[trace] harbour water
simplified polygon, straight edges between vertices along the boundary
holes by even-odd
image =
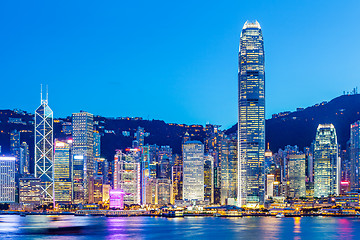
[[[243,239],[359,239],[360,233],[360,218],[354,217],[302,217],[286,218],[264,217],[225,218],[207,217],[164,218],[160,217],[114,217],[74,216],[30,216],[22,217],[18,215],[0,215],[0,239],[19,239],[23,240],[32,239],[44,239],[48,240],[67,239],[164,239]]]

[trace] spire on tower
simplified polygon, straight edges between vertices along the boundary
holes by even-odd
[[[41,83],[41,94],[40,92],[41,96],[41,103],[43,99],[42,89],[43,91],[42,85]]]

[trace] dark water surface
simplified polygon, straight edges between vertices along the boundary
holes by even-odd
[[[0,239],[20,239],[24,240],[29,239],[49,240],[58,239],[221,239],[219,240],[228,239],[360,239],[360,218],[314,217],[279,218],[269,217],[220,218],[206,217],[167,218],[153,217],[134,217],[120,218],[65,216],[56,217],[42,216],[30,216],[22,217],[15,215],[0,215]]]

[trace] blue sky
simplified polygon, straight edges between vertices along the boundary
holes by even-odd
[[[257,19],[262,26],[265,44],[266,78],[266,115],[308,106],[325,100],[329,100],[359,85],[360,75],[360,41],[360,1],[232,1],[13,1],[1,1],[0,6],[0,76],[1,82],[0,109],[10,109],[19,108],[33,113],[40,103],[40,83],[49,84],[49,101],[56,117],[64,117],[81,110],[104,116],[140,116],[146,119],[161,119],[167,122],[204,124],[208,122],[228,127],[235,123],[237,118],[237,74],[239,37],[245,20]]]

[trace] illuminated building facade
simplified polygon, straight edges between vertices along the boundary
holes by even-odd
[[[147,181],[149,181],[150,175],[150,146],[148,145],[142,147],[141,162],[141,203],[143,204],[147,204],[146,199],[146,193]]]
[[[359,192],[360,190],[360,121],[358,121],[352,124],[351,123],[350,136],[350,162],[351,168],[350,166],[351,172],[350,176],[351,178],[351,182],[350,180],[351,186],[351,191],[354,191]]]
[[[94,166],[94,128],[93,115],[87,112],[82,111],[79,113],[73,113],[72,118],[72,138],[73,136],[72,154],[74,157],[73,161],[74,199],[74,203],[79,203],[88,202],[89,198],[89,183],[90,177],[93,177],[95,169]]]
[[[156,192],[155,200],[155,204],[162,205],[164,205],[172,203],[172,187],[171,180],[169,179],[156,179],[156,188],[155,192]]]
[[[119,189],[111,189],[109,192],[109,196],[110,204],[109,202],[110,209],[124,209],[124,198],[125,192],[123,190]]]
[[[174,166],[172,166],[172,174],[173,192],[173,199],[176,200],[181,200],[182,198],[182,193],[183,177],[183,173],[182,169],[183,165],[182,160],[183,160],[181,156],[179,155],[175,155],[174,158]]]
[[[41,95],[41,105],[36,109],[35,114],[35,177],[40,178],[41,182],[41,194],[43,202],[53,202],[54,179],[53,176],[53,163],[54,159],[53,157],[54,151],[53,142],[53,112],[48,105],[48,97],[46,97],[46,100],[42,99],[42,93]]]
[[[262,32],[260,25],[257,21],[253,22],[247,21],[244,25],[240,38],[238,80],[239,81],[238,102],[239,106],[238,133],[238,170],[238,204],[243,205],[256,206],[263,205],[265,192],[264,164],[265,142],[265,67],[264,48]]]
[[[289,188],[289,192],[288,196],[292,198],[298,199],[301,197],[305,197],[306,195],[306,179],[305,158],[305,154],[297,154],[295,155],[289,155],[288,158],[288,176]]]
[[[24,141],[21,145],[20,150],[20,175],[24,177],[25,176],[30,174],[29,169],[30,171],[29,163],[30,165],[29,158],[29,147],[27,143],[25,142]]]
[[[209,201],[209,203],[214,203],[214,157],[210,155],[206,155],[204,158],[204,197],[205,201]]]
[[[17,179],[20,172],[21,172],[20,165],[20,150],[21,152],[20,145],[20,132],[16,130],[13,130],[10,134],[10,149],[11,155],[15,157],[16,158],[15,165],[15,169],[16,177]]]
[[[3,156],[1,157],[0,158],[0,203],[11,203],[15,202],[15,193],[16,189],[15,182],[15,164],[16,158],[11,156]]]
[[[275,176],[272,174],[267,174],[267,179],[266,184],[267,182],[266,194],[266,198],[269,199],[273,198],[274,196],[274,188]]]
[[[338,148],[337,137],[335,127],[331,124],[319,124],[317,129],[315,142],[314,147],[314,197],[326,197],[330,195],[339,195],[340,171],[340,160],[338,156]]]
[[[90,177],[90,190],[89,194],[90,194],[89,202],[98,204],[98,203],[103,201],[103,177],[101,176]]]
[[[55,140],[54,165],[54,187],[55,203],[71,203],[72,199],[72,186],[70,154],[70,146],[68,143]]]
[[[32,211],[33,207],[37,206],[41,204],[40,193],[41,195],[41,188],[40,179],[38,178],[20,178],[19,181],[19,203],[23,204],[25,208],[29,208]]]
[[[140,162],[136,161],[137,154],[131,153],[125,154],[118,150],[114,158],[114,190],[122,189],[126,194],[124,197],[124,203],[128,205],[135,204],[141,204],[141,195],[140,188],[141,184],[140,169]]]
[[[235,200],[237,197],[237,173],[238,175],[237,167],[238,161],[237,142],[235,139],[225,138],[222,141],[221,167],[221,195],[220,193],[221,199],[221,204],[227,204],[229,198],[230,199]]]
[[[204,146],[201,142],[197,141],[188,141],[183,144],[183,150],[182,148],[183,156],[183,201],[204,201]]]
[[[135,132],[135,137],[138,143],[139,147],[143,147],[144,145],[145,132],[144,128],[138,127],[136,133]]]

